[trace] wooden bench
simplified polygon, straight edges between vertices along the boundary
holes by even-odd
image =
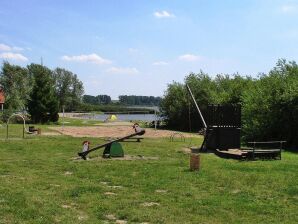
[[[254,160],[255,158],[268,159],[280,159],[281,161],[281,152],[283,145],[283,143],[286,143],[286,141],[267,141],[263,142],[248,142],[248,144],[252,145],[252,149],[248,150],[244,150],[242,151],[247,151],[249,156]],[[267,147],[271,145],[275,145],[275,147]],[[276,147],[276,145],[279,145],[279,147]],[[264,147],[259,147],[262,146]]]

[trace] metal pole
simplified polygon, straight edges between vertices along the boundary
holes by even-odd
[[[157,128],[157,119],[156,110],[154,110],[155,112],[155,131]]]
[[[280,145],[280,159],[281,161],[281,156],[282,146],[283,142],[281,140]]]
[[[7,122],[7,127],[6,138],[8,141],[8,124]]]
[[[187,83],[186,85],[188,90],[193,100],[199,114],[203,123],[205,129],[206,127],[207,129],[207,126],[203,116],[199,108],[199,106],[198,106],[196,101],[193,95],[189,86],[188,85]]]
[[[20,115],[23,119],[23,140],[25,137],[25,130],[26,126],[25,122],[25,118]]]
[[[64,129],[64,104],[62,107],[63,111],[62,124],[62,132]]]
[[[255,147],[256,143],[254,141],[253,146],[253,161],[255,158]]]

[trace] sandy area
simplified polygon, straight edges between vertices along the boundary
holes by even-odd
[[[50,129],[57,131],[62,134],[71,136],[76,137],[104,137],[108,138],[109,137],[114,138],[121,137],[134,133],[134,131],[132,127],[126,126],[109,126],[111,127],[103,126],[98,126],[94,127],[63,127],[65,128],[59,127],[51,127]],[[156,130],[148,128],[146,128],[146,133],[142,136],[152,138],[169,137],[174,133],[176,133],[174,131],[164,130]],[[186,133],[182,133],[184,137],[199,137],[199,135],[192,134]]]

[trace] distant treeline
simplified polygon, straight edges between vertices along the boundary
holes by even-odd
[[[126,95],[121,95],[120,94],[119,99],[120,104],[127,105],[147,106],[159,106],[159,105],[161,101],[161,97],[148,96],[144,96]]]
[[[242,132],[243,140],[247,141],[252,140],[258,141],[273,140],[286,140],[291,147],[298,149],[298,65],[293,61],[279,60],[276,66],[267,74],[261,74],[257,79],[250,76],[241,76],[240,74],[230,75],[218,75],[212,79],[208,74],[201,72],[197,74],[192,73],[186,76],[184,83],[174,82],[168,86],[161,104],[161,110],[166,119],[168,127],[183,130],[189,130],[191,124],[192,131],[202,129],[202,123],[196,110],[185,87],[186,82],[190,86],[197,101],[204,114],[208,104],[242,104]]]
[[[110,104],[112,102],[111,99],[111,97],[107,95],[99,95],[95,96],[89,95],[84,95],[83,97],[83,101],[84,103],[93,105]]]
[[[119,98],[119,103],[117,103],[121,105],[138,106],[157,106],[160,104],[161,98],[162,97],[146,96],[124,95],[120,95]],[[99,95],[95,96],[89,95],[84,95],[83,98],[83,102],[87,104],[96,105],[104,105],[112,103],[111,97],[107,95]]]

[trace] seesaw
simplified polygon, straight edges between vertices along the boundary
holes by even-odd
[[[78,154],[82,159],[86,160],[89,153],[99,149],[104,148],[103,155],[104,158],[117,157],[122,157],[124,156],[124,152],[122,146],[119,142],[123,141],[123,140],[131,138],[135,136],[140,136],[144,134],[145,134],[145,129],[140,128],[138,125],[139,124],[134,124],[133,127],[135,131],[135,133],[116,139],[100,145],[98,145],[90,149],[89,148],[89,144],[91,144],[87,141],[84,141],[83,144],[83,151],[78,153]]]

